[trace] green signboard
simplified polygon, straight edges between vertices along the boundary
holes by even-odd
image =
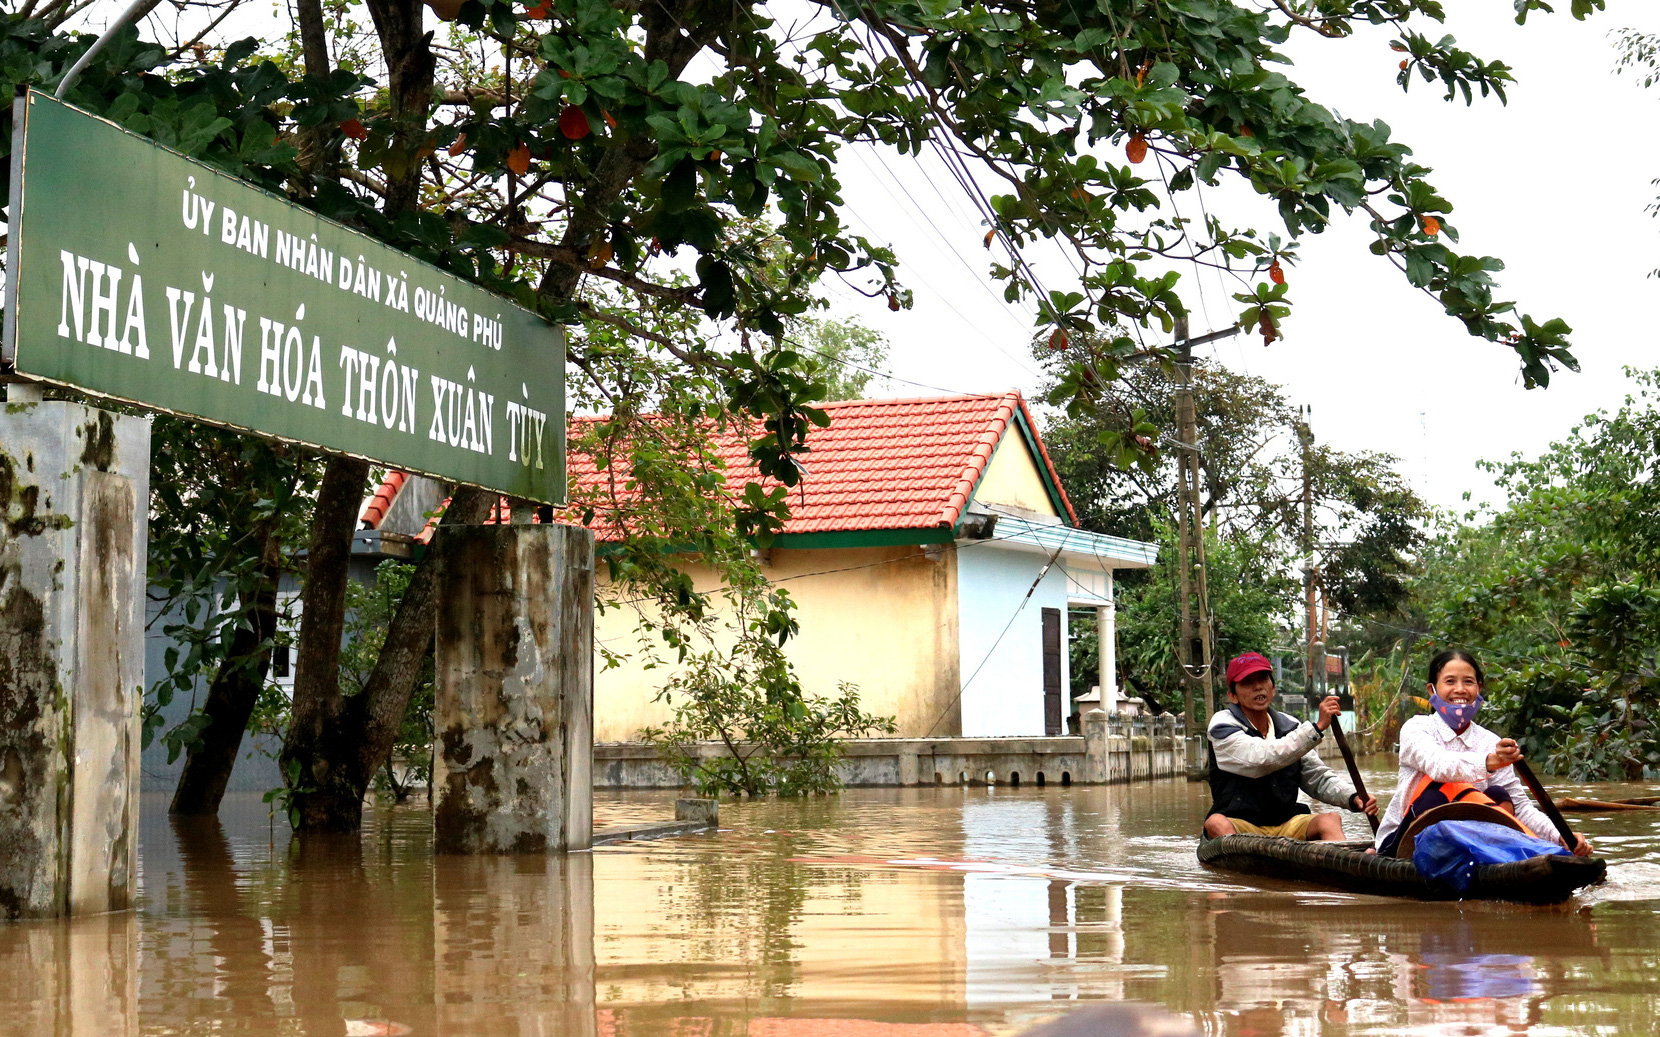
[[[5,327],[0,362],[20,376],[129,402],[539,502],[564,503],[564,340],[561,330],[501,297],[48,96],[32,92],[16,101]]]

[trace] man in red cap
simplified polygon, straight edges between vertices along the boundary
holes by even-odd
[[[1314,750],[1342,708],[1335,694],[1321,701],[1317,721],[1300,721],[1270,708],[1276,690],[1270,661],[1254,651],[1238,656],[1226,667],[1229,707],[1211,718],[1207,732],[1212,748],[1209,778],[1213,801],[1204,825],[1205,836],[1213,838],[1233,834],[1277,836],[1303,840],[1341,840],[1345,838],[1337,813],[1314,815],[1296,799],[1299,789],[1327,804],[1375,815],[1378,809],[1374,797],[1360,797],[1352,785],[1327,767]]]

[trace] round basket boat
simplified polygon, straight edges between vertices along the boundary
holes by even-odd
[[[1461,894],[1449,885],[1424,878],[1410,860],[1365,853],[1370,842],[1306,842],[1282,838],[1248,835],[1233,835],[1201,840],[1197,857],[1202,864],[1226,871],[1263,876],[1370,894],[1432,900],[1494,900],[1541,904],[1561,903],[1580,889],[1603,879],[1607,865],[1601,858],[1548,855],[1513,863],[1477,866],[1470,889]]]

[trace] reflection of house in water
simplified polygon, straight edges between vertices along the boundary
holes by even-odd
[[[805,1033],[840,1035],[833,1027],[791,1032],[781,1018],[855,1021],[862,1016],[936,1026],[972,1024],[976,1029],[857,1030],[848,1033],[939,1035],[980,1032],[979,1025],[1018,1026],[1088,999],[1123,999],[1128,978],[1163,976],[1163,967],[1124,965],[1123,886],[1086,875],[994,863],[1063,858],[1116,822],[1116,813],[1082,814],[1082,800],[1062,795],[966,797],[943,803],[936,792],[894,792],[889,808],[905,812],[935,836],[928,853],[886,860],[832,856],[801,840],[803,858],[791,860],[795,837],[722,835],[720,854],[607,853],[597,874],[596,980],[601,1019],[612,1010],[619,1034],[672,1033],[693,1015],[724,1020],[712,1034]],[[732,1015],[749,1018],[748,1028],[730,1025]],[[786,1029],[757,1030],[762,1020]]]
[[[1352,904],[1296,904],[1284,895],[1250,894],[1208,911],[1200,900],[1192,910],[1205,912],[1196,925],[1216,962],[1211,1004],[1197,1006],[1216,1017],[1218,1032],[1239,1036],[1329,1033],[1331,1025],[1377,1027],[1382,1032],[1524,1033],[1541,1020],[1547,992],[1541,959],[1598,955],[1593,926],[1576,918],[1555,918],[1547,928],[1531,925],[1528,916],[1493,905],[1470,906],[1394,901],[1383,907]]]
[[[1114,967],[1123,963],[1124,941],[1121,925],[1123,886],[1044,875],[967,873],[963,876],[965,995],[968,1006],[1026,1003],[1046,990],[1050,1000],[1124,998],[1124,973]],[[964,859],[1038,860],[1074,857],[1079,837],[1076,799],[1015,799],[966,801],[963,806]]]
[[[154,1033],[433,1034],[439,1037],[1001,1037],[1096,998],[1153,1001],[1192,1018],[1211,1036],[1368,1033],[1653,1032],[1653,930],[1649,905],[1557,911],[1364,899],[1299,890],[1255,891],[1198,876],[1173,811],[1145,807],[1146,790],[1116,788],[1059,794],[914,790],[744,809],[747,821],[788,817],[811,834],[743,827],[708,838],[624,847],[565,857],[431,857],[426,818],[416,811],[374,811],[364,836],[287,845],[256,797],[232,797],[228,825],[171,823],[158,808],[142,815],[143,909],[53,925],[0,926],[0,1033]],[[874,846],[895,857],[858,856]]]

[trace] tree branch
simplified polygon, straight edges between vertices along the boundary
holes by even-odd
[[[595,267],[577,250],[566,245],[544,242],[523,238],[515,238],[509,248],[524,255],[546,259],[578,269],[582,273],[606,279],[643,294],[682,304],[695,304],[700,300],[697,289],[690,286],[676,288],[663,285],[640,278],[617,268],[605,266]]]

